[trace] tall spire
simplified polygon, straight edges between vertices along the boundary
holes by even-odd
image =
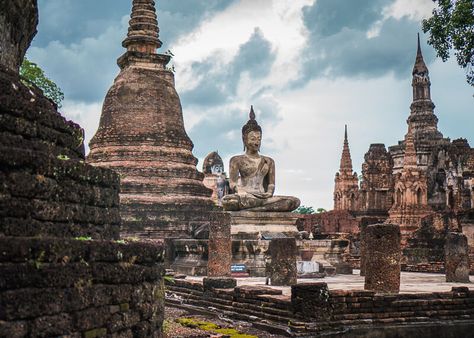
[[[413,77],[415,74],[422,75],[426,75],[426,77],[429,73],[428,69],[424,61],[421,49],[420,39],[419,32],[417,35],[417,52],[414,67],[412,73]]]
[[[417,40],[417,52],[412,74],[413,101],[410,107],[411,112],[407,121],[410,127],[413,135],[415,139],[426,138],[429,133],[430,137],[431,138],[437,139],[442,138],[442,134],[438,131],[437,127],[438,119],[434,113],[435,106],[432,102],[430,88],[431,84],[429,76],[429,72],[422,55],[420,40],[420,37],[418,33]]]
[[[123,41],[122,45],[129,51],[136,51],[151,54],[155,54],[157,49],[161,47],[162,43],[159,38],[159,29],[157,19],[155,4],[155,0],[133,0],[131,18],[129,22],[129,26],[127,38]]]
[[[352,163],[349,146],[347,134],[347,125],[345,125],[345,129],[344,140],[343,150],[340,163],[340,173],[346,173],[350,175],[352,175]]]

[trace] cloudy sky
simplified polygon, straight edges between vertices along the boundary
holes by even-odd
[[[430,0],[158,0],[157,5],[161,41],[165,42],[160,52],[170,49],[175,55],[172,61],[176,70],[176,85],[181,98],[187,131],[195,145],[194,153],[201,161],[211,151],[218,150],[226,164],[232,155],[242,152],[240,129],[247,119],[249,107],[253,103],[263,134],[262,153],[275,158],[277,167],[277,194],[298,196],[304,205],[331,209],[334,174],[338,170],[343,138],[344,124],[348,125],[350,146],[355,170],[360,173],[363,156],[371,143],[394,144],[404,136],[411,98],[411,74],[416,52],[416,34],[421,31],[420,20],[430,15],[434,3]],[[127,30],[132,0],[39,0],[40,18],[39,32],[28,53],[29,58],[40,65],[66,94],[62,110],[65,116],[79,123],[86,131],[86,142],[92,137],[98,126],[103,99],[118,72],[116,60],[125,50],[120,46]],[[430,71],[433,99],[439,119],[439,128],[447,138],[465,137],[473,144],[474,107],[473,88],[467,85],[464,73],[453,60],[445,63],[436,58],[434,50],[426,44],[426,37],[422,34],[422,50]]]

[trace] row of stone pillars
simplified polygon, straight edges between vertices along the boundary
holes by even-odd
[[[365,276],[364,289],[384,293],[398,293],[400,289],[401,253],[401,235],[399,226],[391,224],[377,224],[361,227],[361,275]],[[208,274],[204,281],[204,288],[228,288],[236,286],[236,280],[231,277],[232,250],[231,229],[231,219],[229,213],[221,212],[211,212],[210,219],[208,254]],[[270,241],[269,254],[271,263],[267,267],[267,275],[270,279],[272,285],[293,285],[297,283],[296,259],[297,255],[297,248],[295,238],[277,238]],[[461,233],[450,232],[446,237],[445,268],[447,282],[469,282],[469,250],[466,236]]]
[[[361,232],[361,275],[365,277],[365,282],[364,289],[384,293],[398,293],[400,289],[401,253],[401,235],[399,226],[390,224],[376,224],[362,227]],[[469,259],[469,250],[467,238],[464,234],[455,232],[449,232],[446,238],[445,253],[445,264],[446,282],[459,282],[468,283],[470,270]]]
[[[209,220],[208,265],[208,271],[207,276],[203,281],[204,290],[209,290],[213,288],[228,288],[236,286],[236,280],[231,277],[232,248],[231,231],[231,221],[230,214],[225,212],[211,212]],[[297,272],[296,259],[298,252],[295,238],[276,238],[271,240],[268,251],[269,259],[266,269],[266,273],[272,285],[278,286],[293,285],[297,284]]]

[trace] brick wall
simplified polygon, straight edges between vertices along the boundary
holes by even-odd
[[[164,308],[162,281],[163,269],[163,246],[158,243],[126,243],[118,240],[120,223],[119,210],[119,177],[113,171],[92,167],[84,163],[83,131],[78,125],[64,119],[38,89],[26,87],[14,72],[6,70],[0,66],[0,337],[46,337],[57,336],[80,337],[161,337]],[[31,10],[32,6],[8,6],[0,11],[0,17],[12,9]],[[14,25],[8,29],[14,37]]]
[[[163,251],[161,246],[153,243],[121,243],[102,241],[91,241],[26,238],[5,238],[0,238],[0,269],[2,276],[0,283],[0,337],[39,337],[68,335],[72,337],[96,337],[108,335],[116,337],[149,337],[160,332],[163,319],[164,293],[162,282],[163,266],[155,263],[162,259]]]
[[[260,286],[240,286],[230,289],[222,289],[204,290],[202,283],[197,281],[178,280],[167,286],[167,301],[170,305],[187,306],[204,309],[213,308],[229,317],[253,322],[264,323],[268,330],[278,329],[295,334],[324,334],[331,337],[341,333],[360,330],[367,333],[381,327],[387,331],[377,337],[388,337],[395,329],[400,335],[416,327],[420,334],[433,327],[440,326],[442,331],[444,326],[449,329],[450,334],[462,336],[474,328],[474,292],[464,287],[454,288],[449,292],[385,295],[367,291],[328,290],[326,283],[299,284],[292,287],[292,295],[283,295],[281,290]],[[454,320],[459,322],[457,328],[446,324]]]

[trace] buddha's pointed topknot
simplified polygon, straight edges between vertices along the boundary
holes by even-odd
[[[246,124],[242,127],[242,136],[244,141],[245,139],[245,138],[250,132],[255,131],[261,133],[262,133],[262,129],[261,128],[258,124],[256,120],[256,116],[252,105],[251,108],[249,115],[249,119]]]
[[[250,120],[255,120],[256,118],[255,111],[254,113],[253,105],[251,105],[251,107],[249,115]]]

